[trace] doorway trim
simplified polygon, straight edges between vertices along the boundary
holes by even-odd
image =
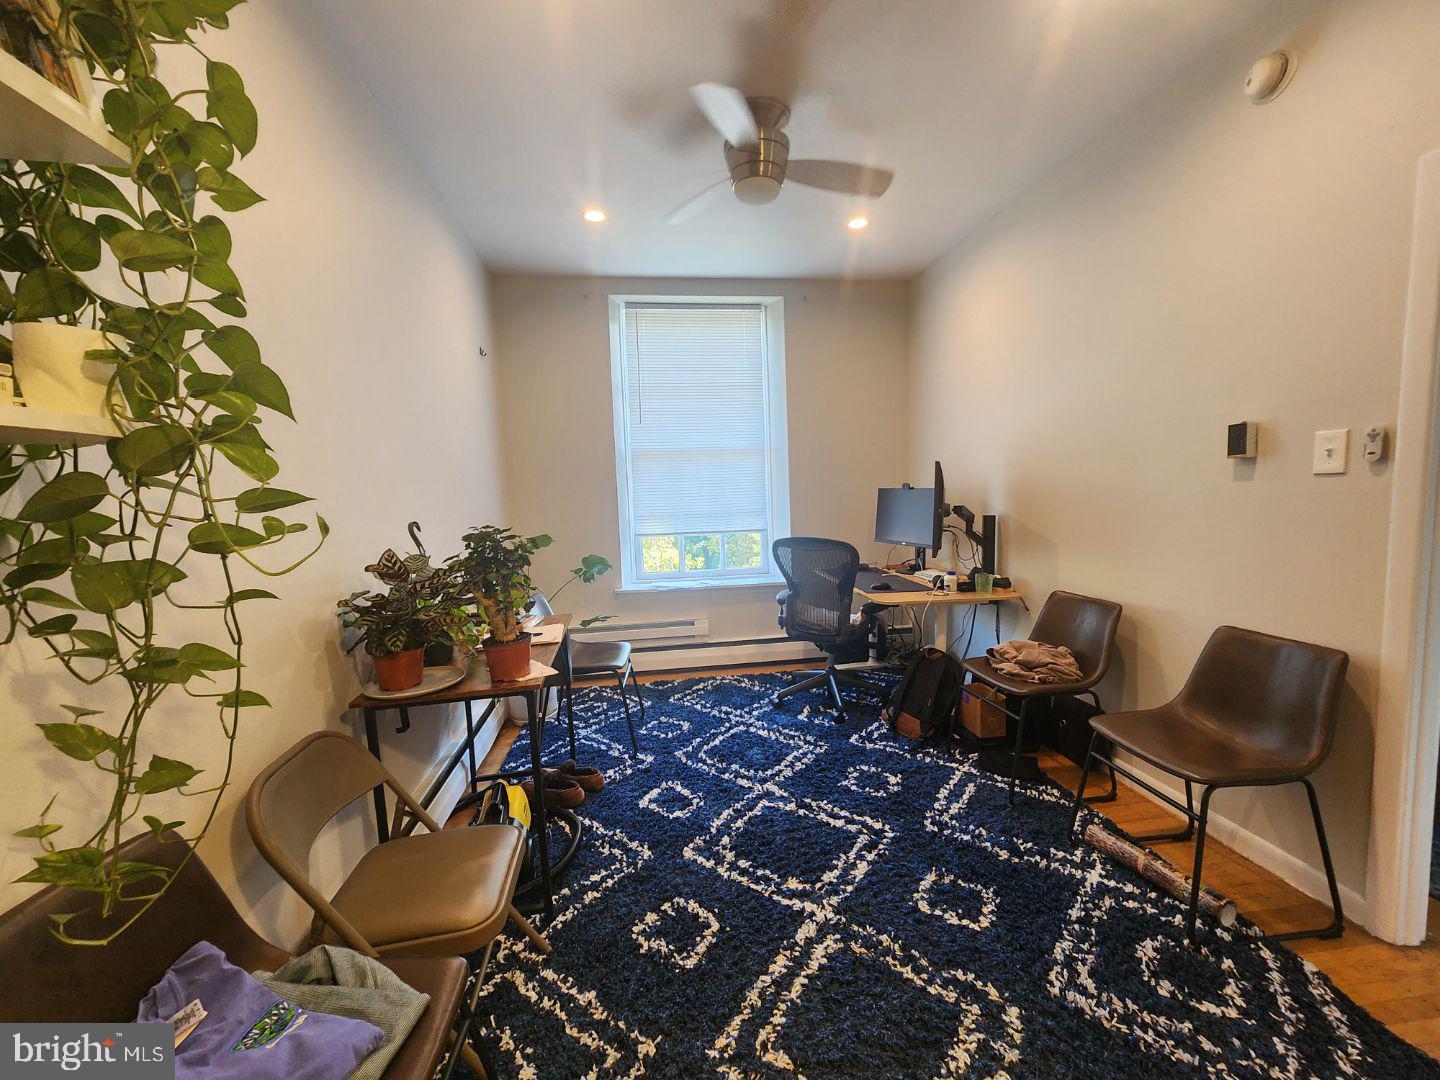
[[[1440,532],[1437,528],[1437,485],[1440,481],[1440,150],[1423,156],[1418,164],[1408,292],[1394,446],[1375,730],[1371,833],[1367,878],[1373,931],[1386,940],[1413,946],[1424,941],[1440,734],[1440,560]]]

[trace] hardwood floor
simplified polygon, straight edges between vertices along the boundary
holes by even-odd
[[[1435,1058],[1440,1056],[1440,902],[1431,901],[1428,940],[1421,947],[1407,948],[1386,944],[1347,920],[1346,933],[1339,939],[1325,941],[1305,940],[1286,944],[1327,974],[1338,987],[1396,1033]],[[1321,924],[1329,918],[1327,908],[1211,837],[1206,846],[1205,882],[1236,902],[1240,912],[1271,934]],[[1122,780],[1117,801],[1097,804],[1095,808],[1132,834],[1181,828],[1183,821]],[[1057,754],[1043,754],[1039,762],[1046,773],[1072,791],[1079,779],[1079,768]],[[1187,870],[1193,859],[1193,842],[1154,843],[1153,848],[1172,863]],[[501,763],[520,728],[512,725],[503,729],[487,757],[482,772]],[[784,671],[798,665],[758,665],[724,670],[724,675]],[[642,676],[642,682],[718,673],[713,671],[687,671]],[[1089,792],[1098,793],[1109,785],[1092,777]]]

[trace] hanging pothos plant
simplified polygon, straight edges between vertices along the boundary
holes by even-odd
[[[110,131],[129,149],[128,168],[0,160],[0,323],[53,320],[103,330],[107,347],[85,355],[113,367],[109,409],[123,436],[82,452],[55,445],[0,446],[0,601],[9,616],[4,642],[23,632],[46,648],[80,688],[115,688],[81,693],[40,731],[57,752],[94,767],[95,820],[62,822],[47,809],[21,835],[39,843],[34,868],[21,879],[98,893],[106,921],[82,929],[57,916],[56,936],[78,944],[106,944],[164,893],[173,871],[119,859],[115,849],[136,829],[180,830],[193,842],[208,829],[229,779],[241,710],[269,704],[245,685],[240,607],[275,595],[237,582],[243,574],[282,575],[299,563],[277,564],[268,550],[308,527],[277,515],[310,499],[272,485],[279,468],[261,431],[265,417],[293,418],[286,387],[238,320],[246,316],[245,292],[229,264],[232,238],[225,218],[261,200],[231,169],[257,142],[257,115],[236,69],[205,56],[203,32],[225,28],[238,0],[60,0],[53,36],[89,65]],[[227,744],[223,761],[192,764],[175,757],[164,727],[181,695],[206,701]],[[204,59],[205,86],[167,87],[156,71],[163,55],[194,52]],[[160,793],[192,797],[200,805],[181,820],[168,820],[151,802]],[[190,640],[201,614],[214,614],[213,642]],[[8,359],[10,338],[0,334],[0,359]],[[317,517],[319,547],[328,527]]]

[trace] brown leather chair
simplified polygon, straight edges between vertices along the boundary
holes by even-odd
[[[1117,603],[1058,590],[1049,595],[1030,632],[1029,639],[1047,644],[1067,647],[1075,657],[1082,674],[1082,679],[1067,683],[1038,684],[1008,677],[995,670],[988,656],[978,656],[962,661],[962,667],[972,678],[999,690],[1009,699],[1017,699],[1020,703],[1017,713],[1006,709],[1006,715],[1016,720],[1016,735],[1011,758],[1009,801],[1013,806],[1021,753],[1030,706],[1037,699],[1066,695],[1090,697],[1098,710],[1102,706],[1095,687],[1107,672],[1113,656],[1116,632],[1123,608]],[[982,705],[999,708],[986,699],[981,698]],[[1112,792],[1106,798],[1113,797],[1114,779],[1112,773]]]
[[[1332,744],[1349,655],[1335,649],[1224,625],[1211,635],[1183,688],[1171,702],[1153,709],[1094,717],[1090,722],[1094,733],[1081,778],[1072,820],[1072,833],[1091,762],[1106,759],[1096,751],[1099,738],[1184,781],[1187,805],[1183,806],[1122,766],[1110,766],[1186,816],[1186,833],[1166,838],[1185,839],[1195,828],[1196,844],[1186,928],[1189,941],[1194,942],[1210,798],[1217,789],[1302,783],[1306,789],[1329,887],[1333,917],[1325,927],[1273,936],[1275,940],[1309,937],[1338,937],[1343,931],[1343,910],[1316,793],[1308,777],[1325,759]],[[1204,785],[1198,815],[1194,809],[1193,786]]]
[[[550,948],[511,903],[523,860],[524,836],[518,826],[500,825],[444,830],[369,752],[343,733],[321,730],[302,739],[255,778],[246,797],[246,820],[252,839],[265,860],[309,904],[324,925],[322,941],[343,944],[371,956],[406,955],[461,956],[490,947],[508,919],[516,923],[543,953]],[[332,898],[327,899],[308,878],[309,853],[320,831],[339,811],[381,784],[388,785],[407,810],[428,828],[428,833],[396,837],[367,851]]]
[[[219,947],[231,962],[248,971],[275,970],[293,957],[265,940],[249,927],[190,846],[177,834],[167,833],[162,841],[147,832],[120,847],[120,859],[161,865],[176,870],[168,890],[126,930],[101,949],[64,944],[52,935],[52,914],[79,912],[67,925],[71,933],[83,936],[106,933],[135,914],[133,905],[121,905],[111,920],[100,921],[97,896],[52,885],[0,916],[0,1020],[7,1022],[133,1022],[141,1000],[179,957],[203,939]],[[442,1066],[452,1034],[463,1042],[470,1037],[471,1014],[462,1010],[467,971],[464,961],[453,957],[391,957],[381,961],[410,986],[431,998],[423,1014],[383,1074],[384,1080],[429,1080]],[[450,1055],[446,1077],[460,1055]]]

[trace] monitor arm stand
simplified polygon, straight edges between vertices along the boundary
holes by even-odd
[[[981,555],[980,569],[988,573],[996,574],[995,557],[995,546],[996,520],[995,515],[984,515],[982,522],[982,530],[978,531],[974,528],[975,514],[964,505],[957,505],[950,511],[963,522],[965,536],[980,549]]]

